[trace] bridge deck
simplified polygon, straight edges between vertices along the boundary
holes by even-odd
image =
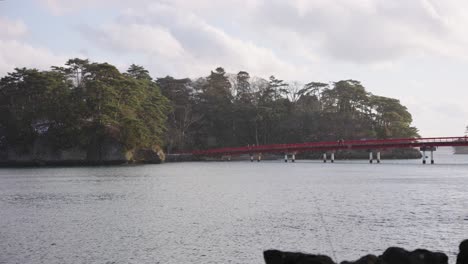
[[[468,146],[468,137],[464,136],[459,137],[444,137],[422,138],[408,138],[372,140],[349,140],[339,141],[317,142],[290,144],[277,144],[239,147],[210,149],[206,150],[197,150],[183,153],[201,156],[231,155],[240,154],[267,153],[296,153],[310,151],[333,151],[345,149],[359,149],[376,150],[398,148],[425,147],[429,148],[433,147],[452,146]]]

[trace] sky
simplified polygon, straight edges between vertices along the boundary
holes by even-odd
[[[398,98],[413,116],[413,123],[424,137],[463,135],[468,118],[468,43],[468,1],[462,0],[227,0],[221,1],[205,0],[5,0],[0,2],[0,77],[18,67],[33,67],[46,70],[52,65],[62,65],[70,58],[87,58],[93,61],[110,63],[125,71],[132,62],[148,69],[153,77],[171,76],[196,78],[207,75],[220,65],[228,72],[235,73],[244,70],[255,76],[266,78],[273,75],[280,79],[305,83],[313,81],[330,82],[348,79],[359,80],[372,94]]]

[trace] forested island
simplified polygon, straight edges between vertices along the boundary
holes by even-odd
[[[127,71],[122,73],[113,65],[106,63],[97,63],[81,59],[71,59],[62,66],[52,66],[50,70],[42,71],[36,69],[18,68],[0,79],[0,164],[25,164],[114,164],[140,162],[156,163],[164,160],[164,154],[185,150],[223,147],[345,139],[419,137],[417,129],[411,125],[412,118],[406,107],[396,99],[374,95],[367,91],[358,80],[344,80],[331,83],[311,82],[305,84],[284,81],[272,76],[267,79],[252,77],[244,71],[229,75],[220,66],[206,76],[197,79],[165,77],[153,79],[147,70],[137,65],[131,65]]]

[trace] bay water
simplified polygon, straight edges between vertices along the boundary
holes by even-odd
[[[369,164],[367,160],[349,161],[336,160],[335,164],[300,160],[290,164],[283,161],[190,162],[155,165],[102,167],[0,169],[0,263],[49,263],[263,263],[262,251],[271,248],[292,251],[326,254],[338,261],[356,259],[365,254],[381,254],[388,246],[399,246],[409,249],[422,248],[444,251],[454,264],[460,241],[468,238],[468,155],[451,155],[451,149],[440,149],[435,154],[436,165],[422,165],[420,160],[383,160],[381,164]]]

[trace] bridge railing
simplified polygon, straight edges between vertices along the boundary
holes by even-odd
[[[460,143],[461,142],[468,144],[468,137],[464,136],[459,137],[443,137],[421,138],[407,138],[385,139],[372,139],[350,140],[327,141],[323,142],[312,142],[292,144],[275,144],[255,146],[234,147],[192,151],[189,153],[196,155],[210,155],[229,154],[275,152],[288,152],[295,151],[318,150],[322,149],[329,150],[350,148],[348,149],[356,148],[363,149],[367,147],[379,147],[383,148],[395,146],[402,147],[422,146],[426,145],[431,146],[436,146],[440,144]]]

